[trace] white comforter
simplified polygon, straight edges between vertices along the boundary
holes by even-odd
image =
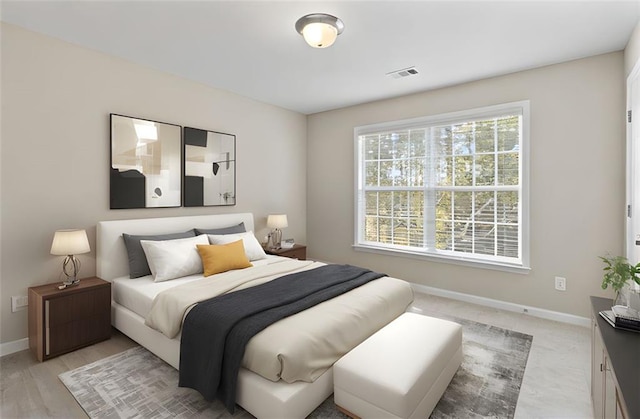
[[[370,282],[351,291],[275,323],[252,338],[247,345],[242,366],[273,381],[282,380],[290,383],[296,381],[313,381],[342,356],[376,331],[404,312],[413,299],[411,288],[407,282],[395,278],[385,277]],[[226,272],[161,292],[155,299],[145,323],[172,338],[179,334],[183,318],[191,307],[198,302],[233,291],[261,284],[283,275],[315,268],[324,265],[318,262],[285,259],[268,265]]]
[[[183,319],[190,308],[199,302],[234,291],[258,285],[269,281],[283,275],[317,267],[323,264],[310,261],[301,261],[290,259],[278,259],[273,263],[245,269],[233,270],[203,278],[203,279],[169,289],[159,293],[154,300],[150,312],[145,321],[146,325],[159,331],[170,338],[176,337],[180,331]]]

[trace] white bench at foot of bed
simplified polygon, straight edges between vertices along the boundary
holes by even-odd
[[[461,364],[462,358],[462,328],[459,324],[414,313],[404,313],[337,361],[333,366],[334,380],[334,399],[336,404],[345,413],[352,417],[369,418],[428,418]]]

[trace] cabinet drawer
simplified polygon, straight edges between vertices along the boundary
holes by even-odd
[[[108,339],[111,333],[110,316],[108,312],[102,314],[81,318],[73,321],[51,326],[51,327],[45,330],[45,357],[51,357],[97,342]]]
[[[109,312],[110,308],[110,296],[111,292],[109,287],[103,287],[101,288],[93,289],[82,292],[50,299],[46,300],[45,305],[45,324],[50,327],[76,321],[79,319],[94,316],[101,313]]]
[[[281,253],[281,256],[284,256],[295,259],[304,260],[306,259],[306,251],[305,247],[300,249],[292,249],[292,250]]]
[[[44,335],[44,356],[48,358],[109,338],[111,332],[110,317],[110,300],[111,296],[110,287],[96,287],[85,291],[53,298],[44,301],[44,322],[45,326]]]

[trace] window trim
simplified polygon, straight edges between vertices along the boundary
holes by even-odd
[[[530,221],[529,198],[529,149],[530,127],[530,100],[519,101],[415,118],[371,124],[354,128],[354,243],[352,247],[356,250],[391,255],[402,256],[452,264],[520,273],[527,273],[531,270],[530,265]],[[522,114],[522,134],[520,156],[520,177],[521,199],[520,203],[521,219],[521,254],[520,263],[486,259],[474,254],[465,255],[461,253],[449,254],[445,251],[440,253],[426,252],[401,246],[386,245],[382,246],[360,240],[361,226],[364,220],[360,213],[360,183],[365,181],[361,176],[361,154],[359,137],[364,135],[375,134],[386,131],[396,131],[417,128],[422,128],[426,125],[439,124],[453,124],[467,121],[471,119],[492,118],[498,113],[517,112]]]

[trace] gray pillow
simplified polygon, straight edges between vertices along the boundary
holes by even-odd
[[[155,241],[187,238],[196,236],[195,230],[193,229],[186,232],[160,235],[131,235],[124,233],[122,235],[124,240],[128,255],[130,274],[130,278],[136,278],[148,275],[152,274],[151,273],[144,251],[140,242],[142,240],[151,240]]]
[[[247,232],[243,221],[237,225],[228,227],[212,229],[203,229],[195,228],[196,233],[197,235],[204,234],[220,235],[240,233]]]

